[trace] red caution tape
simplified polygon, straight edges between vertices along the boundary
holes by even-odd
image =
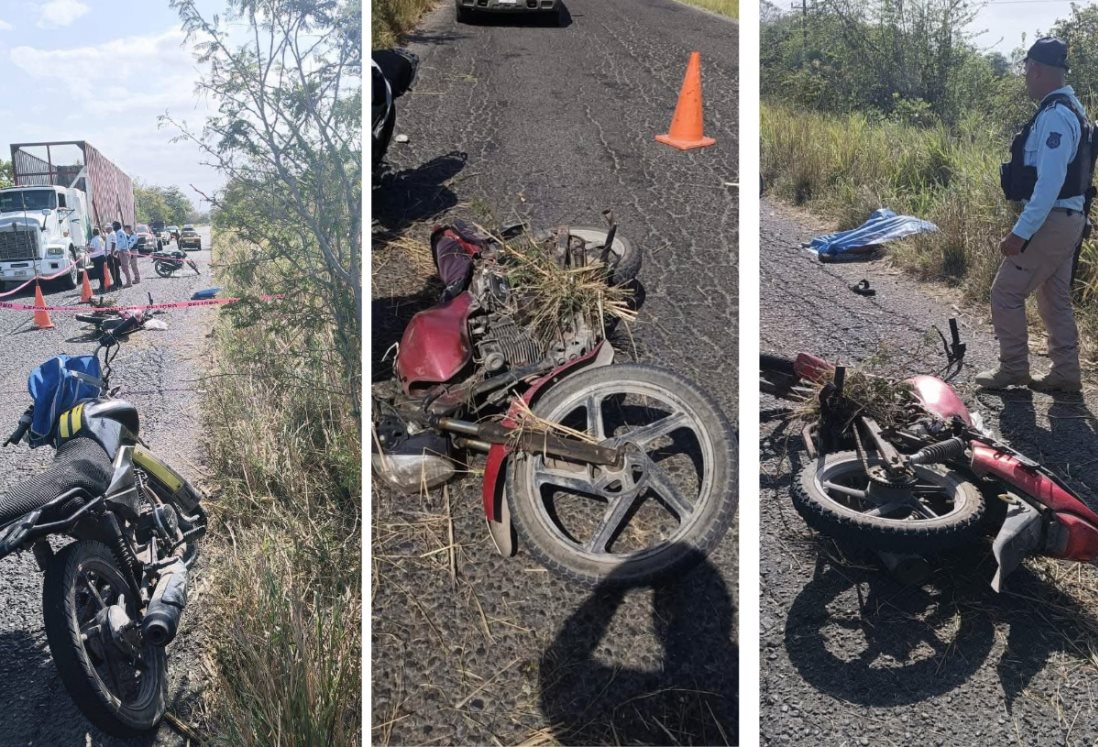
[[[120,312],[173,309],[206,306],[225,305],[237,302],[243,299],[237,297],[228,298],[195,300],[155,304],[105,307],[97,310]],[[87,313],[89,309],[88,305],[74,306],[47,306],[41,307],[24,303],[8,302],[0,302],[0,309],[23,311],[73,312]],[[279,295],[266,295],[257,297],[264,301],[268,301],[283,297]]]

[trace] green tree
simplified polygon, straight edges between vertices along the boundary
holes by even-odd
[[[235,26],[232,36],[219,17],[204,18],[194,0],[171,0],[209,72],[198,85],[219,107],[199,133],[175,122],[184,137],[197,143],[211,164],[228,177],[230,186],[210,199],[222,227],[261,247],[271,292],[283,299],[269,308],[269,314],[302,333],[321,333],[324,322],[332,322],[348,396],[357,408],[360,397],[361,291],[361,8],[358,0],[229,0]]]
[[[0,188],[6,188],[14,185],[13,171],[11,162],[0,159]]]

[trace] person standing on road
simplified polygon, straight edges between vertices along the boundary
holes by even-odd
[[[991,291],[992,319],[1000,347],[999,367],[976,375],[976,386],[991,389],[1023,384],[1044,392],[1077,392],[1081,390],[1078,337],[1070,295],[1074,257],[1087,221],[1084,207],[1092,176],[1091,129],[1083,107],[1066,81],[1068,45],[1058,38],[1038,38],[1024,59],[1027,94],[1039,104],[1037,112],[1011,145],[1011,161],[1002,167],[1002,185],[1007,199],[1023,201],[1024,207],[1011,232],[998,245],[1003,258]],[[1030,379],[1025,301],[1036,290],[1040,315],[1049,335],[1050,373]]]
[[[138,238],[135,234],[131,225],[126,225],[124,228],[126,242],[124,250],[121,254],[121,263],[123,272],[126,278],[126,282],[123,287],[129,287],[140,283],[140,279],[138,263],[139,254],[136,249]]]
[[[108,261],[112,276],[112,286],[107,290],[118,290],[121,286],[120,251],[128,243],[120,221],[113,221],[112,226],[113,230],[108,239]]]
[[[89,252],[88,256],[91,260],[93,264],[93,275],[99,279],[99,293],[103,293],[107,290],[103,273],[103,267],[106,260],[105,243],[99,228],[94,228],[92,238],[88,245]]]

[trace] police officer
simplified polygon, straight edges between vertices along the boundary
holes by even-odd
[[[112,232],[108,235],[107,246],[107,262],[112,275],[113,284],[108,291],[121,289],[120,251],[124,250],[128,243],[128,239],[123,231],[121,221],[112,221]]]
[[[1089,133],[1085,110],[1064,78],[1068,70],[1066,44],[1058,38],[1038,38],[1024,59],[1027,94],[1039,104],[1037,113],[1011,146],[1011,162],[1003,166],[1002,178],[1005,195],[1012,200],[1022,200],[1024,207],[1011,231],[998,245],[1003,258],[991,291],[992,319],[1000,347],[999,367],[976,375],[975,383],[982,388],[1002,388],[1013,385],[1028,385],[1037,390],[1077,392],[1081,389],[1078,337],[1070,296],[1074,252],[1085,228],[1084,195],[1091,182]],[[1025,299],[1036,290],[1040,315],[1049,334],[1050,373],[1030,379]]]

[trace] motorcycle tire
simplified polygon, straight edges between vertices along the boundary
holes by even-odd
[[[642,364],[624,364],[588,369],[563,379],[534,404],[533,413],[541,419],[567,424],[581,407],[585,411],[583,422],[605,446],[626,446],[631,453],[639,453],[640,466],[628,466],[619,473],[604,472],[595,478],[604,482],[603,493],[564,486],[562,501],[548,504],[539,479],[550,470],[578,474],[600,469],[548,457],[534,451],[515,451],[507,464],[507,497],[518,540],[545,567],[569,580],[590,586],[602,584],[620,586],[644,585],[680,573],[702,560],[717,544],[733,521],[736,507],[736,438],[722,411],[694,383],[674,372]],[[643,442],[630,440],[631,434],[659,422],[673,420],[668,430],[649,431]],[[681,486],[665,487],[685,470],[693,500],[683,495]],[[597,525],[586,543],[576,536],[577,527]],[[588,403],[597,403],[599,425],[590,426]],[[621,431],[630,415],[646,419],[632,430]],[[680,457],[667,450],[689,440],[693,443]],[[674,518],[676,524],[653,532],[652,523],[667,523],[664,513]],[[606,433],[607,409],[613,403],[610,423],[622,419]],[[673,413],[648,420],[660,407]],[[618,552],[618,542],[642,546]],[[664,485],[658,493],[650,478],[655,475]],[[663,457],[658,463],[646,452],[646,446]],[[571,526],[572,513],[588,514]],[[603,537],[600,551],[594,551],[598,537]],[[650,443],[664,444],[656,450]]]
[[[635,279],[639,273],[642,265],[642,251],[626,238],[616,233],[610,250],[611,256],[610,262],[611,268],[610,284],[615,286],[624,285]],[[600,246],[605,240],[607,229],[584,226],[568,226],[569,235],[582,238],[589,243],[597,242]]]
[[[133,664],[100,640],[93,623],[105,593],[107,600],[124,598],[126,611],[131,621],[139,621],[140,602],[129,588],[119,562],[108,546],[96,541],[80,540],[63,548],[47,565],[43,589],[45,626],[49,648],[66,689],[79,709],[93,725],[109,735],[126,738],[145,734],[156,727],[166,712],[168,679],[165,649],[144,642],[139,655],[144,669],[138,675]],[[113,665],[130,669],[130,690],[122,692]],[[114,655],[109,663],[103,652]]]
[[[176,269],[174,265],[164,262],[158,261],[154,263],[154,269],[159,276],[166,278],[171,277],[175,269]]]
[[[855,451],[843,451],[826,455],[821,469],[818,459],[809,463],[794,481],[792,495],[795,508],[809,526],[828,536],[884,552],[925,554],[940,552],[967,544],[981,534],[981,520],[986,508],[984,498],[979,488],[962,474],[941,465],[918,465],[913,468],[919,481],[930,488],[918,491],[925,496],[918,502],[933,518],[914,518],[915,511],[895,516],[875,516],[866,514],[879,506],[875,501],[840,490],[863,492],[869,483],[864,466]],[[884,464],[878,455],[868,456],[870,467]],[[937,513],[929,507],[930,502],[938,509],[946,507],[945,513]],[[904,511],[903,505],[896,504],[900,514]]]

